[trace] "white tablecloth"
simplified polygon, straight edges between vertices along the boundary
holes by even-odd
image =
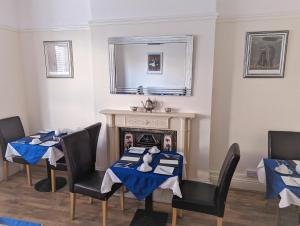
[[[110,192],[112,187],[114,183],[122,183],[121,181],[110,168],[108,168],[105,173],[101,187],[101,192],[104,193]],[[173,191],[173,194],[181,198],[182,198],[182,195],[179,184],[179,180],[178,176],[174,176],[169,178],[163,183],[159,186],[160,188],[165,189],[169,189]]]
[[[292,192],[287,188],[284,188],[279,194],[281,198],[280,197],[279,207],[282,208],[283,208],[287,207],[291,205],[295,205],[300,206],[300,199]],[[264,164],[263,159],[262,159],[258,165],[257,167],[257,171],[258,179],[260,183],[266,184],[266,176]]]
[[[42,157],[42,159],[48,159],[50,164],[56,167],[56,162],[61,158],[64,156],[63,152],[57,148],[53,146],[52,146],[48,148],[46,152]],[[9,143],[7,146],[5,157],[8,161],[13,162],[13,157],[17,156],[21,156]]]

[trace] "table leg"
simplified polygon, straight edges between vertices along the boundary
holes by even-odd
[[[153,211],[153,194],[151,193],[150,195],[146,197],[145,202],[145,209],[138,209],[135,214],[130,224],[130,226],[142,226],[140,225],[147,226],[166,226],[168,217],[168,214],[166,213]]]
[[[146,197],[145,202],[145,211],[150,212],[154,211],[153,210],[153,193],[150,194],[150,195]]]
[[[40,192],[50,192],[52,191],[51,180],[51,170],[50,165],[48,160],[46,160],[47,166],[47,178],[41,180],[35,184],[35,190],[39,191]],[[56,191],[62,188],[66,185],[67,182],[65,178],[63,177],[56,177]]]

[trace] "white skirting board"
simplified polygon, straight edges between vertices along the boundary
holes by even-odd
[[[257,178],[250,178],[246,176],[246,172],[245,174],[237,173],[235,173],[232,179],[231,183],[231,187],[245,190],[262,191],[264,192],[265,190],[265,185],[264,185],[260,183],[259,182]],[[212,183],[215,184],[217,183],[219,174],[219,171],[210,171],[210,178]]]

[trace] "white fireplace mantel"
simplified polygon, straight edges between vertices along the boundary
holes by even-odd
[[[185,156],[187,161],[186,168],[187,175],[189,175],[189,160],[190,138],[190,128],[191,120],[197,116],[193,113],[183,113],[171,112],[173,113],[157,112],[150,113],[142,112],[136,112],[124,110],[103,110],[99,113],[106,115],[106,121],[108,129],[108,159],[110,164],[119,159],[119,151],[120,145],[119,134],[119,128],[123,127],[130,128],[160,129],[177,131],[177,151],[183,152]]]

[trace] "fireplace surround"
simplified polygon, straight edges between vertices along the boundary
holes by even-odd
[[[197,116],[193,113],[183,113],[171,112],[173,113],[157,112],[150,113],[142,112],[135,112],[124,110],[103,110],[99,113],[106,115],[106,121],[108,141],[107,143],[108,157],[108,164],[111,164],[120,158],[121,150],[123,150],[125,137],[121,139],[120,138],[121,131],[131,130],[131,132],[138,130],[167,132],[173,131],[172,136],[177,138],[167,142],[172,142],[171,145],[175,145],[174,141],[176,141],[176,150],[183,153],[187,162],[185,168],[187,177],[189,174],[189,160],[190,138],[191,120]],[[147,137],[143,136],[144,140],[140,140],[140,142],[144,142],[146,140],[153,140],[157,142],[158,138],[149,136],[152,133],[146,133]],[[134,136],[126,138],[132,140],[132,144],[134,144]],[[171,135],[164,133],[164,139],[166,135]],[[121,144],[123,139],[123,145]],[[162,143],[161,139],[159,143]]]

